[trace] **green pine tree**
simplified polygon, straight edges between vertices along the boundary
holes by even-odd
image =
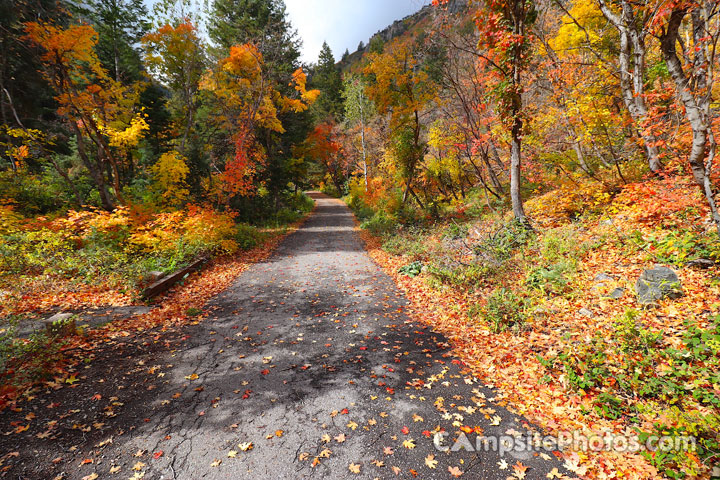
[[[318,65],[316,67],[312,79],[312,87],[319,89],[322,93],[316,104],[316,111],[321,118],[333,117],[338,120],[341,120],[343,116],[342,81],[340,70],[336,64],[333,54],[328,44],[324,41],[319,57]]]

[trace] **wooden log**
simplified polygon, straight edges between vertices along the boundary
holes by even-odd
[[[209,260],[206,256],[195,261],[186,267],[162,278],[156,281],[143,290],[142,295],[141,293],[142,298],[147,300],[165,292],[178,282],[182,280],[187,275],[201,268],[203,264]]]

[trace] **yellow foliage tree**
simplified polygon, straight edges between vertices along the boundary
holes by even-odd
[[[152,174],[155,182],[154,188],[161,198],[161,203],[166,206],[171,206],[181,204],[189,195],[189,190],[186,181],[189,171],[185,158],[176,151],[171,151],[162,155],[157,162],[151,169]]]

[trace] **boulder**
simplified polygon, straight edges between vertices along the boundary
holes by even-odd
[[[653,304],[665,298],[678,298],[683,295],[681,283],[676,273],[671,269],[667,267],[656,265],[654,268],[643,271],[636,283],[637,298],[639,303],[645,305]]]
[[[74,334],[77,329],[76,324],[75,315],[71,313],[57,313],[43,321],[46,329],[49,334],[55,336],[66,336]]]

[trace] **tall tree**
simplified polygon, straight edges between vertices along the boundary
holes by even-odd
[[[337,120],[341,119],[343,114],[342,81],[339,68],[337,66],[332,52],[328,44],[324,41],[319,57],[318,64],[315,68],[311,80],[312,86],[320,90],[321,95],[315,105],[320,117],[324,119],[331,117]]]
[[[351,127],[355,125],[359,126],[360,131],[361,149],[361,159],[364,178],[365,190],[368,191],[368,164],[366,142],[366,126],[369,118],[373,115],[374,111],[372,103],[367,97],[365,93],[366,87],[361,76],[355,75],[346,79],[343,91],[346,124]]]
[[[720,218],[711,181],[712,170],[717,148],[717,143],[713,128],[715,114],[712,110],[714,78],[718,40],[720,40],[719,4],[714,1],[693,2],[681,1],[675,3],[662,19],[659,36],[663,57],[676,87],[677,95],[685,109],[685,115],[692,131],[692,142],[688,159],[695,182],[702,188],[718,231],[720,234]],[[690,45],[684,45],[681,36],[681,28],[685,19],[690,21],[688,36],[692,38]]]
[[[153,74],[172,91],[179,102],[179,108],[183,122],[179,151],[182,155],[186,154],[188,137],[192,128],[198,106],[197,94],[201,77],[205,69],[206,58],[203,45],[197,33],[197,28],[188,19],[176,25],[167,24],[143,37],[142,41],[146,51],[146,62]]]
[[[284,0],[213,0],[211,8],[208,29],[209,36],[213,43],[221,49],[221,55],[226,55],[231,46],[249,43],[254,43],[262,54],[267,68],[287,81],[297,66],[297,62],[300,55],[300,41],[287,18]]]
[[[434,99],[437,86],[422,67],[421,61],[422,53],[413,38],[389,43],[382,53],[371,53],[369,57],[370,62],[363,72],[371,78],[368,84],[367,93],[374,101],[379,113],[391,115],[390,126],[391,130],[390,149],[400,172],[404,184],[403,201],[407,201],[409,194],[423,207],[423,203],[413,188],[413,183],[416,179],[416,170],[422,161],[426,152],[427,145],[423,134],[426,126],[422,118],[429,103]]]
[[[618,72],[623,100],[631,116],[635,122],[637,131],[645,146],[650,170],[657,173],[662,168],[658,146],[658,140],[648,127],[648,109],[645,98],[646,64],[647,51],[646,44],[646,38],[653,18],[655,14],[654,10],[642,4],[648,2],[633,2],[626,0],[614,2],[603,0],[597,0],[603,14],[619,33],[620,39],[618,62]]]
[[[137,79],[142,67],[142,63],[139,52],[136,46],[145,33],[149,30],[150,24],[147,19],[148,12],[143,0],[85,0],[81,3],[75,5],[75,9],[83,16],[90,20],[98,34],[97,52],[102,63],[111,73],[116,81],[131,81]]]

